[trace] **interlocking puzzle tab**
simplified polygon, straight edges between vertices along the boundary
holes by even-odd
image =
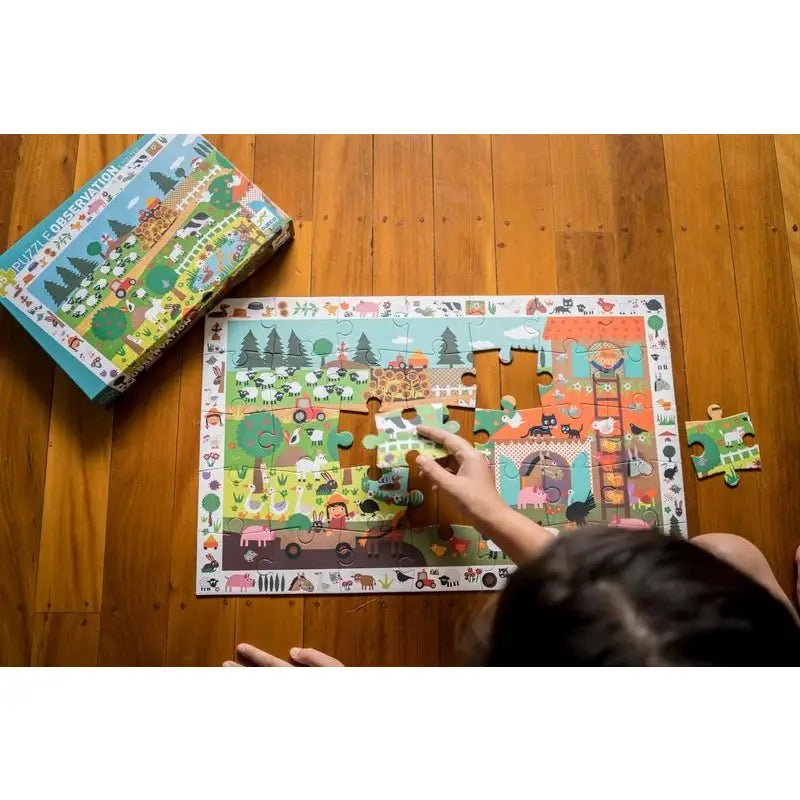
[[[698,444],[703,446],[703,454],[690,456],[699,479],[723,473],[725,482],[730,488],[739,484],[738,470],[761,469],[759,445],[747,445],[743,437],[756,435],[748,411],[727,417],[722,417],[722,408],[715,403],[707,408],[709,419],[700,421],[690,421],[686,423],[687,441],[689,445]]]
[[[235,591],[244,593],[457,591],[501,588],[514,566],[473,528],[455,526],[445,531],[417,511],[413,527],[406,512],[425,498],[409,486],[408,454],[412,451],[440,459],[446,451],[416,434],[419,423],[457,433],[458,423],[447,418],[448,408],[474,409],[477,386],[464,378],[474,371],[474,353],[493,350],[501,361],[511,361],[519,350],[536,351],[536,370],[552,379],[538,384],[540,406],[519,409],[513,396],[499,397],[497,407],[475,410],[474,430],[489,435],[478,447],[486,456],[501,498],[521,513],[556,532],[613,524],[633,528],[656,527],[673,536],[686,536],[670,355],[661,298],[647,297],[314,298],[256,298],[226,301],[209,315],[206,327],[200,431],[197,593]],[[375,450],[381,474],[372,477],[366,464],[347,466],[339,452],[353,441],[347,423],[353,413],[365,414],[376,401],[375,430],[363,437],[363,446]]]

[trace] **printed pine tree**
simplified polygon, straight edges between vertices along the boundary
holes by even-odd
[[[58,307],[66,300],[70,293],[70,289],[60,283],[45,280],[43,286]]]
[[[238,367],[265,367],[256,338],[252,331],[247,331],[243,339],[239,357],[236,363]]]
[[[94,272],[98,265],[97,262],[88,259],[77,257],[68,257],[68,260],[75,271],[79,273],[82,278],[90,277]]]
[[[371,366],[375,366],[380,363],[372,351],[370,342],[365,333],[362,332],[357,345],[354,357],[354,360],[359,363]]]
[[[287,350],[285,358],[285,366],[296,369],[311,367],[311,362],[302,342],[292,329],[289,337]]]
[[[446,327],[442,334],[442,343],[440,351],[438,365],[453,366],[459,364],[463,364],[464,362],[459,351],[458,344],[456,337],[449,327]]]
[[[177,184],[177,181],[160,172],[150,172],[149,175],[152,181],[153,180],[164,195],[168,194]]]
[[[81,278],[79,274],[65,267],[60,266],[56,268],[56,270],[66,288],[71,291],[79,285]]]
[[[272,369],[285,365],[285,361],[282,348],[282,343],[276,329],[272,328],[269,334],[268,339],[263,352],[263,362],[266,367]]]
[[[675,538],[682,538],[682,534],[678,518],[675,515],[671,515],[670,522],[669,535]]]
[[[117,239],[121,239],[129,234],[134,230],[134,226],[123,223],[113,219],[109,219],[108,223],[114,235]]]

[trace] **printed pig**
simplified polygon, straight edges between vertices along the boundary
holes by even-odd
[[[545,491],[541,487],[525,486],[519,491],[516,504],[520,509],[525,509],[528,505],[532,505],[535,509],[543,506],[547,499]]]
[[[358,313],[362,318],[369,314],[373,316],[377,316],[379,312],[378,302],[360,301],[354,306],[354,311]]]
[[[243,575],[237,574],[227,576],[226,580],[225,591],[230,591],[235,588],[243,590],[251,588],[256,584],[254,580],[249,573]]]

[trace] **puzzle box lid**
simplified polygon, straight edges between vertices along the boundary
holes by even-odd
[[[292,236],[291,220],[201,135],[144,135],[0,256],[0,301],[90,398],[106,403],[116,397],[214,302]]]

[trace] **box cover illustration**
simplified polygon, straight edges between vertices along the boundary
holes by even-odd
[[[290,218],[201,135],[145,135],[120,155],[0,257],[0,302],[34,337],[89,397],[104,404],[112,401],[214,302],[293,236]]]

